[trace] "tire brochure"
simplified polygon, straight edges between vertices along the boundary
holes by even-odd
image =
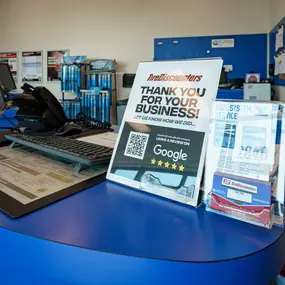
[[[205,171],[204,189],[206,193],[207,205],[208,210],[238,219],[270,228],[274,222],[283,226],[284,182],[285,170],[280,154],[284,152],[284,124],[278,123],[283,121],[283,106],[278,104],[255,102],[214,102],[212,110]],[[281,177],[277,184],[277,174]]]
[[[209,128],[210,110],[212,102],[216,97],[222,64],[222,59],[208,59],[206,60],[193,60],[165,62],[148,62],[140,63],[119,133],[107,175],[108,179],[160,196],[197,207],[199,199],[199,193],[204,165],[207,138]]]

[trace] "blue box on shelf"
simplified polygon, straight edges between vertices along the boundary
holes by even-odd
[[[216,99],[222,99],[239,100],[243,100],[244,98],[244,94],[242,89],[219,89],[217,95]]]

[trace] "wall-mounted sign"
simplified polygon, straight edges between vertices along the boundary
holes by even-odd
[[[233,48],[235,46],[235,42],[234,39],[213,39],[212,42],[212,48]]]
[[[25,82],[42,82],[43,76],[43,64],[42,51],[29,51],[25,52],[22,52],[22,81]]]
[[[63,62],[63,57],[68,55],[70,51],[66,50],[48,50],[47,53],[47,81],[59,81],[61,76],[61,66]]]
[[[15,82],[17,82],[18,70],[17,53],[15,52],[3,52],[5,53],[0,53],[0,62],[7,63],[9,66],[13,77]]]

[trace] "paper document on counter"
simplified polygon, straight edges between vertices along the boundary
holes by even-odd
[[[78,140],[91,143],[100,145],[105,146],[110,148],[114,148],[115,146],[116,141],[117,137],[118,134],[114,132],[105,132],[107,133],[103,133],[89,136],[80,138]]]
[[[70,161],[55,159],[49,155],[36,150],[32,151],[30,148],[22,147],[10,149],[9,147],[0,147],[0,190],[21,203],[26,205],[37,200],[73,186],[102,174],[106,172],[107,166],[104,164],[86,168],[86,170],[83,170],[76,174],[72,172],[73,165]]]

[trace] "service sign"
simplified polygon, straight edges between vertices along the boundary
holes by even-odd
[[[213,39],[212,42],[212,48],[234,48],[235,46],[235,40],[233,39]]]
[[[211,105],[216,96],[222,65],[222,59],[216,59],[152,62],[140,63],[120,130],[108,172],[107,178],[120,183],[157,195],[194,206],[198,204],[199,192],[204,163]]]

